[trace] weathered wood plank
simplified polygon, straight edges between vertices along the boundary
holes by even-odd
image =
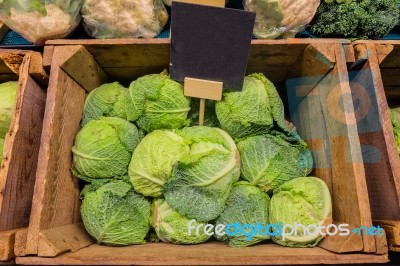
[[[14,258],[15,257],[14,252],[15,234],[17,230],[15,228],[14,230],[4,231],[0,232],[0,261],[7,261]]]
[[[374,224],[381,226],[385,231],[387,236],[388,242],[389,245],[396,246],[400,246],[400,220],[392,221],[391,221],[378,220],[374,221]]]
[[[66,62],[71,54],[63,49],[55,49],[55,55],[58,55],[53,58],[52,75],[49,84],[47,104],[43,126],[43,134],[41,140],[42,145],[39,154],[39,161],[31,216],[27,238],[26,254],[37,254],[37,248],[40,230],[47,229],[79,222],[80,217],[79,212],[79,195],[78,180],[72,176],[70,169],[72,160],[70,153],[76,135],[80,127],[80,121],[82,116],[85,97],[85,91],[60,68],[60,63]]]
[[[341,46],[338,44],[330,47],[335,57],[333,66],[328,64],[324,67],[312,61],[317,54],[314,48],[308,48],[309,54],[312,58],[308,59],[303,57],[294,67],[289,76],[300,77],[292,80],[286,84],[292,87],[290,92],[289,104],[291,119],[301,135],[310,145],[316,165],[316,175],[326,182],[331,191],[333,202],[333,210],[334,220],[341,221],[358,226],[364,225],[369,227],[372,223],[369,202],[361,151],[356,124],[355,112],[351,105],[352,101],[348,80],[345,57]],[[363,251],[368,252],[375,252],[375,239],[371,237],[363,237]],[[325,45],[321,50],[327,55],[329,51]],[[343,111],[342,106],[346,106],[346,112]],[[329,63],[333,61],[324,60]],[[300,70],[301,74],[295,72]],[[308,67],[301,67],[302,64]]]
[[[364,246],[363,243],[363,239],[361,235],[355,234],[351,234],[348,236],[341,236],[337,234],[338,235],[331,236],[327,236],[318,246],[326,250],[338,253],[362,252]],[[349,230],[351,230],[357,227],[353,226],[348,226]],[[343,223],[335,222],[334,224],[339,225]]]
[[[6,136],[3,153],[4,155],[2,166],[0,173],[0,188],[2,192],[0,196],[0,230],[6,230],[28,226],[30,212],[37,165],[38,154],[42,129],[42,124],[44,113],[46,97],[46,93],[38,86],[28,74],[21,76],[19,83],[19,88],[14,116],[12,120],[9,132]]]
[[[27,236],[28,228],[24,228],[16,232],[15,237],[14,253],[16,257],[21,256],[26,256],[26,248]]]
[[[225,244],[213,242],[205,244],[187,246],[158,243],[116,248],[97,245],[96,244],[73,253],[69,253],[53,258],[28,257],[22,258],[17,258],[17,264],[36,265],[144,265],[267,265],[275,265],[294,264],[298,265],[309,264],[337,264],[370,263],[374,264],[388,262],[387,255],[347,254],[337,254],[318,248],[307,249],[299,248],[286,248],[271,244],[256,245],[250,248],[233,249]]]
[[[43,257],[55,257],[59,255],[70,251],[74,252],[85,247],[89,246],[94,243],[93,239],[86,233],[83,224],[73,224],[65,226],[44,230],[40,232],[38,248],[38,256]]]

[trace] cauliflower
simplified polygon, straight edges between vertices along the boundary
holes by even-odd
[[[99,39],[116,38],[137,38],[141,37],[148,38],[153,38],[161,31],[167,22],[168,18],[168,14],[161,0],[105,0],[101,1],[95,0],[85,0],[81,13],[84,20],[84,25],[88,33],[92,36]]]
[[[79,25],[80,21],[79,11],[81,6],[81,1],[67,1],[60,3],[53,1],[51,3],[36,0],[38,1],[32,1],[31,6],[24,6],[17,2],[4,1],[0,3],[0,8],[1,12],[0,19],[9,27],[30,41],[36,44],[42,44],[47,40],[51,39],[64,38],[69,34]]]
[[[270,39],[294,37],[296,33],[304,29],[313,18],[320,3],[320,0],[247,0],[243,2],[245,10],[257,13],[256,14],[256,18],[254,30],[254,34],[257,38],[264,39]]]

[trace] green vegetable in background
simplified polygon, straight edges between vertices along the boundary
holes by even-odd
[[[150,228],[151,216],[151,203],[141,195],[135,193],[130,185],[120,180],[116,180],[108,183],[98,188],[90,189],[86,189],[82,202],[81,211],[82,220],[87,231],[91,236],[97,240],[97,243],[113,246],[121,246],[146,243],[144,240]]]
[[[138,127],[148,132],[158,129],[179,129],[189,125],[191,123],[187,118],[190,107],[190,99],[184,96],[183,85],[170,79],[168,75],[164,74],[150,74],[142,77],[131,83],[128,92],[127,102],[128,120],[134,122],[135,120]]]
[[[189,146],[181,136],[171,131],[156,130],[149,134],[143,139],[135,150],[133,154],[131,162],[129,166],[129,175],[135,191],[147,196],[157,197],[161,195],[162,191],[162,187],[167,180],[171,177],[174,164],[179,160],[189,154]]]
[[[320,0],[243,0],[244,10],[256,13],[256,17],[253,34],[260,39],[277,39],[294,38],[297,33],[305,29],[306,27],[313,18],[320,3]]]
[[[1,165],[3,157],[4,140],[5,139],[1,139],[0,137],[0,165]]]
[[[391,110],[390,109],[390,114],[391,122],[393,127],[393,131],[397,148],[399,156],[400,154],[400,108],[395,108]]]
[[[287,141],[279,135],[275,136],[266,134],[264,135],[250,137],[242,141],[237,144],[241,159],[241,177],[249,182],[253,185],[257,186],[267,192],[276,188],[287,181],[300,176],[306,176],[311,172],[313,165],[313,159],[311,153],[308,149],[306,143],[302,141],[294,144]]]
[[[283,184],[282,186],[275,190],[271,200],[270,211],[270,224],[277,224],[281,222],[284,225],[288,224],[293,226],[297,223],[305,226],[314,225],[314,231],[316,226],[330,224],[332,221],[332,206],[330,193],[326,184],[321,180],[315,177],[299,177]],[[279,245],[291,247],[311,247],[316,246],[323,237],[310,229],[315,234],[305,234],[304,228],[299,227],[297,231],[297,236],[293,235],[287,235],[284,241],[282,236],[272,238],[273,241]],[[286,228],[286,233],[290,233],[290,228]]]
[[[115,176],[121,176],[126,174],[132,155],[132,153],[140,141],[138,130],[134,125],[120,118],[100,117],[102,118],[88,122],[76,136],[75,143],[72,148],[73,156],[73,173],[79,177],[88,178],[107,178]]]
[[[200,230],[197,236],[194,229],[189,236],[188,231],[188,227],[191,220],[171,208],[164,199],[156,199],[153,203],[153,226],[160,240],[167,243],[182,244],[195,244],[202,243],[208,240],[211,236],[205,235],[204,230]],[[192,226],[196,227],[202,222],[192,222]]]
[[[47,14],[45,6],[46,2],[43,0],[28,0],[30,1],[24,0],[3,0],[1,1],[0,2],[0,9],[4,11],[8,11],[12,8],[14,8],[21,11],[28,12],[32,12],[36,11],[43,15]]]
[[[16,98],[17,91],[18,87],[18,82],[14,81],[10,81],[12,82],[8,82],[0,84],[0,138],[4,139],[9,130],[10,125],[13,115]]]
[[[240,171],[240,163],[239,154],[235,144],[231,137],[225,132],[219,128],[201,127],[196,127],[184,128],[179,134],[187,141],[190,147],[190,151],[189,155],[182,158],[175,166],[172,177],[164,184],[164,195],[166,200],[169,205],[183,215],[191,219],[195,219],[199,221],[210,221],[218,217],[223,211],[233,184],[239,179]]]
[[[311,31],[316,34],[322,37],[338,37],[364,39],[379,39],[391,31],[395,26],[399,24],[400,17],[399,0],[354,0],[348,3],[350,1],[343,1],[346,3],[339,3],[339,1],[326,1],[322,2],[311,25]]]
[[[117,82],[113,82],[115,83],[104,84],[94,90],[90,92],[86,99],[84,107],[84,111],[82,123],[83,126],[92,119],[96,119],[102,116],[109,117],[117,117],[127,120],[126,101],[126,97],[127,89],[122,86]]]
[[[270,199],[268,195],[261,190],[253,186],[246,182],[237,182],[231,190],[227,204],[227,206],[221,215],[216,219],[215,224],[224,224],[225,226],[237,222],[242,225],[249,224],[254,225],[260,223],[263,225],[269,224],[268,212],[269,212]],[[249,238],[248,236],[242,235],[229,236],[225,234],[224,236],[216,236],[218,240],[224,241],[228,242],[231,247],[243,247],[256,244],[269,238],[268,233],[264,236],[259,234]]]
[[[234,138],[241,138],[265,133],[275,127],[282,129],[284,131],[288,131],[284,118],[284,110],[283,103],[274,85],[262,74],[253,74],[245,78],[242,92],[230,92],[224,93],[223,99],[216,104],[216,113],[222,129],[228,132]]]

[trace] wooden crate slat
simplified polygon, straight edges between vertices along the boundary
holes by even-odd
[[[30,215],[37,162],[44,111],[45,107],[46,93],[42,86],[46,86],[45,79],[42,84],[37,83],[31,76],[30,70],[35,69],[40,72],[42,67],[41,56],[39,53],[26,51],[2,49],[0,52],[0,62],[8,67],[5,74],[0,71],[0,78],[1,82],[13,80],[18,80],[18,88],[13,116],[9,131],[6,136],[3,152],[4,157],[0,171],[0,229],[2,236],[0,240],[1,251],[0,260],[8,260],[14,258],[14,246],[15,236],[20,230],[19,228],[28,226]],[[48,76],[43,72],[43,77]]]
[[[94,243],[93,239],[86,233],[83,224],[79,223],[80,224],[72,224],[64,226],[41,231],[39,236],[38,249],[38,256],[43,257],[55,257],[59,255],[70,251],[75,252]]]
[[[43,126],[44,128],[41,141],[42,145],[39,154],[39,158],[38,169],[36,177],[35,191],[27,240],[26,254],[37,254],[37,247],[40,230],[43,230],[79,222],[80,217],[79,212],[79,197],[78,180],[72,176],[70,169],[72,160],[71,151],[75,137],[80,127],[79,124],[82,116],[85,97],[85,91],[68,75],[60,68],[60,61],[63,65],[66,61],[65,50],[60,49],[59,54],[54,56],[53,61],[54,70],[49,85],[45,117]],[[68,58],[72,55],[68,53]]]
[[[400,230],[400,181],[400,162],[396,146],[389,114],[389,106],[398,107],[400,103],[400,98],[398,93],[399,85],[400,64],[398,59],[400,55],[400,41],[359,41],[354,44],[356,59],[365,61],[355,78],[357,84],[361,84],[361,87],[373,94],[369,98],[373,100],[377,99],[377,103],[371,103],[372,112],[379,117],[370,117],[359,121],[360,138],[363,144],[369,145],[375,148],[380,156],[378,163],[373,161],[365,164],[369,192],[371,203],[371,211],[375,224],[381,225],[382,221],[385,224],[387,232],[388,242],[390,250],[396,250],[396,244],[400,244],[396,236],[396,232]],[[365,131],[370,127],[381,127]],[[355,86],[353,83],[353,91]]]
[[[68,253],[55,258],[47,258],[33,257],[17,258],[17,264],[38,265],[58,265],[62,264],[67,265],[253,265],[314,264],[337,264],[338,262],[351,264],[354,263],[384,263],[388,261],[387,256],[383,255],[352,254],[340,255],[329,252],[319,248],[308,249],[296,248],[287,249],[273,244],[259,245],[249,248],[232,250],[232,248],[223,243],[212,242],[212,243],[189,246],[183,246],[160,243],[152,243],[143,245],[124,247],[110,247],[95,245],[80,250],[74,253]]]

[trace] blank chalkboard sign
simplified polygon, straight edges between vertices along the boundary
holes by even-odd
[[[218,82],[222,83],[224,89],[237,90],[242,90],[252,36],[255,18],[255,13],[248,12],[241,10],[230,9],[208,6],[178,2],[172,2],[171,37],[171,59],[170,72],[171,78],[179,81],[183,81],[188,78]]]

